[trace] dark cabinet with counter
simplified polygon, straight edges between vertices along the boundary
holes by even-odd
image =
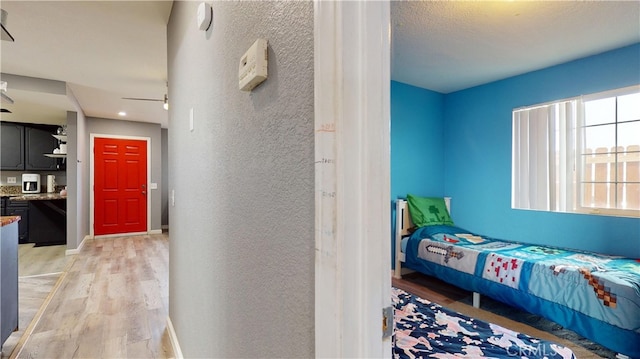
[[[2,197],[2,215],[9,216],[20,216],[21,220],[18,225],[19,231],[19,243],[33,243],[37,246],[55,245],[66,244],[66,199],[57,194],[43,194],[33,195],[18,195],[14,197]]]
[[[57,200],[38,200],[28,201],[29,205],[29,229],[28,227],[29,242],[33,243],[37,246],[66,244],[66,199],[59,199]]]

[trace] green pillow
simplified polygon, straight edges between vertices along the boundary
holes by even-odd
[[[454,224],[448,212],[443,198],[423,197],[419,197],[408,194],[407,199],[410,215],[415,226],[420,227],[431,225],[454,225]]]

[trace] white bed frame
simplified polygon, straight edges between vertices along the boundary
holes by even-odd
[[[395,261],[394,278],[401,279],[403,274],[414,272],[414,271],[406,268],[402,268],[402,263],[405,262],[405,254],[402,250],[401,242],[403,237],[410,235],[409,229],[410,229],[414,226],[409,213],[409,208],[406,200],[398,199],[396,202],[396,220],[395,243]],[[480,294],[476,292],[473,292],[473,306],[478,309],[480,305]],[[451,212],[450,207],[451,197],[444,197],[445,205],[450,214]]]

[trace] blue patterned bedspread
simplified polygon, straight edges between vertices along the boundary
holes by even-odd
[[[482,284],[473,284],[471,290],[485,292],[498,300],[505,287],[531,297],[535,297],[537,306],[550,308],[537,308],[538,314],[549,313],[566,316],[568,321],[572,321],[570,312],[560,307],[583,313],[588,317],[626,331],[627,338],[634,338],[639,343],[632,348],[634,354],[640,345],[640,261],[636,259],[506,241],[473,234],[456,226],[426,226],[418,229],[411,237],[407,245],[407,263],[413,261],[427,261],[462,273],[464,283],[483,279]],[[592,332],[599,330],[585,329],[582,334]],[[524,303],[521,308],[530,311]],[[482,290],[477,290],[474,286],[482,286]],[[463,287],[467,284],[454,283]]]
[[[548,341],[539,339],[515,332],[497,325],[468,317],[416,296],[412,295],[394,287],[392,293],[395,312],[395,328],[393,352],[394,358],[524,358],[576,358],[570,349]]]

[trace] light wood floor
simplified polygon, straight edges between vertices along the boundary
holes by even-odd
[[[26,277],[20,277],[18,281],[19,293],[19,318],[18,331],[13,332],[7,339],[2,346],[2,353],[1,358],[8,358],[16,347],[27,330],[31,322],[37,315],[41,307],[52,291],[61,276],[61,273],[54,273],[54,274]]]
[[[69,263],[74,258],[74,254],[69,256],[65,255],[66,249],[66,245],[60,245],[35,247],[32,242],[27,244],[20,244],[18,250],[18,273],[19,277],[39,275],[62,272]]]
[[[392,285],[395,287],[433,302],[468,316],[473,317],[502,326],[503,327],[535,337],[556,342],[571,349],[577,358],[601,358],[601,357],[580,346],[569,341],[555,336],[547,332],[539,330],[527,325],[460,302],[459,301],[470,294],[470,293],[434,278],[417,273],[412,273],[405,276],[401,279],[392,278]]]
[[[54,287],[67,267],[75,257],[74,255],[66,256],[66,245],[34,247],[36,246],[32,243],[18,245],[18,275],[19,321],[18,330],[10,335],[2,346],[2,353],[1,358],[7,358],[18,344]]]
[[[38,321],[33,328],[30,336],[21,338],[10,358],[169,358],[173,355],[166,331],[166,323],[168,312],[168,234],[88,240],[81,251],[71,263]]]

